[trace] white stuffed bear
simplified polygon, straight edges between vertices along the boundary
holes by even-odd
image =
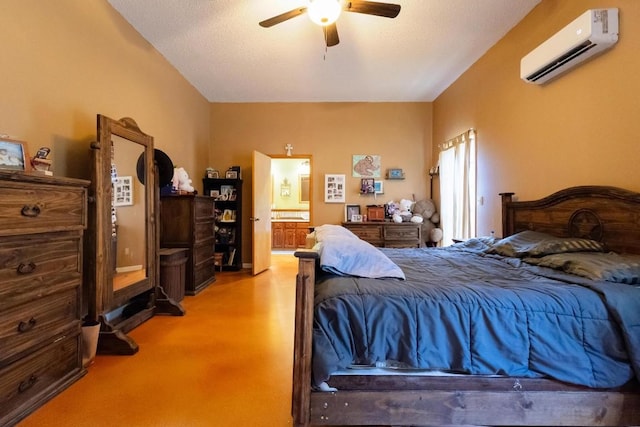
[[[412,217],[411,208],[413,204],[412,200],[405,199],[401,199],[399,205],[400,203],[400,208],[398,214],[402,217],[403,221],[410,221],[411,217]]]
[[[194,187],[191,185],[192,181],[189,177],[185,169],[181,167],[177,167],[179,168],[174,168],[174,172],[172,180],[172,185],[174,189],[185,192],[192,193],[195,191]]]

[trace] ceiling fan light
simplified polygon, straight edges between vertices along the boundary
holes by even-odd
[[[312,22],[322,26],[326,26],[334,23],[338,18],[341,12],[342,8],[339,0],[309,0],[309,4],[307,10],[308,15]]]

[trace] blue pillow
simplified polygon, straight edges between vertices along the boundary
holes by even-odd
[[[570,237],[557,237],[544,233],[527,230],[500,240],[489,249],[487,253],[497,254],[509,257],[538,257],[552,254],[578,252],[603,252],[604,249],[601,243],[589,239]]]
[[[561,270],[565,272],[588,278],[594,280],[602,280],[619,283],[630,284],[640,284],[640,256],[636,255],[621,255],[614,253],[570,253],[549,255],[539,258],[524,258],[525,262],[537,265]]]

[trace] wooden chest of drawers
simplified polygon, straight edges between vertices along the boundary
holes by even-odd
[[[341,224],[359,237],[375,246],[382,247],[402,248],[411,247],[420,247],[424,246],[424,242],[422,238],[422,228],[420,224],[409,222],[396,223],[392,222],[363,222],[359,223],[353,222],[345,222]]]
[[[160,234],[161,248],[185,248],[189,250],[186,268],[185,295],[195,295],[215,281],[214,251],[215,239],[215,210],[214,199],[208,196],[186,195],[162,196],[160,214],[161,230]]]
[[[87,181],[30,175],[0,171],[0,277],[0,425],[13,425],[63,390],[87,372],[82,365],[81,342],[82,240],[87,221]]]

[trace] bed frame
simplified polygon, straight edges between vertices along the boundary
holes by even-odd
[[[296,299],[293,378],[292,413],[294,426],[325,425],[379,425],[408,426],[478,425],[581,426],[623,426],[640,425],[640,385],[635,380],[617,389],[595,389],[563,383],[555,380],[505,377],[461,376],[448,377],[434,376],[333,376],[329,383],[337,392],[316,391],[311,388],[312,333],[315,272],[319,256],[314,250],[299,250],[294,254],[299,260]],[[526,202],[514,201],[512,193],[502,193],[503,237],[528,229],[546,232],[558,236],[575,236],[588,237],[604,242],[608,249],[620,252],[640,254],[640,194],[614,187],[583,186],[564,189],[540,200]]]

